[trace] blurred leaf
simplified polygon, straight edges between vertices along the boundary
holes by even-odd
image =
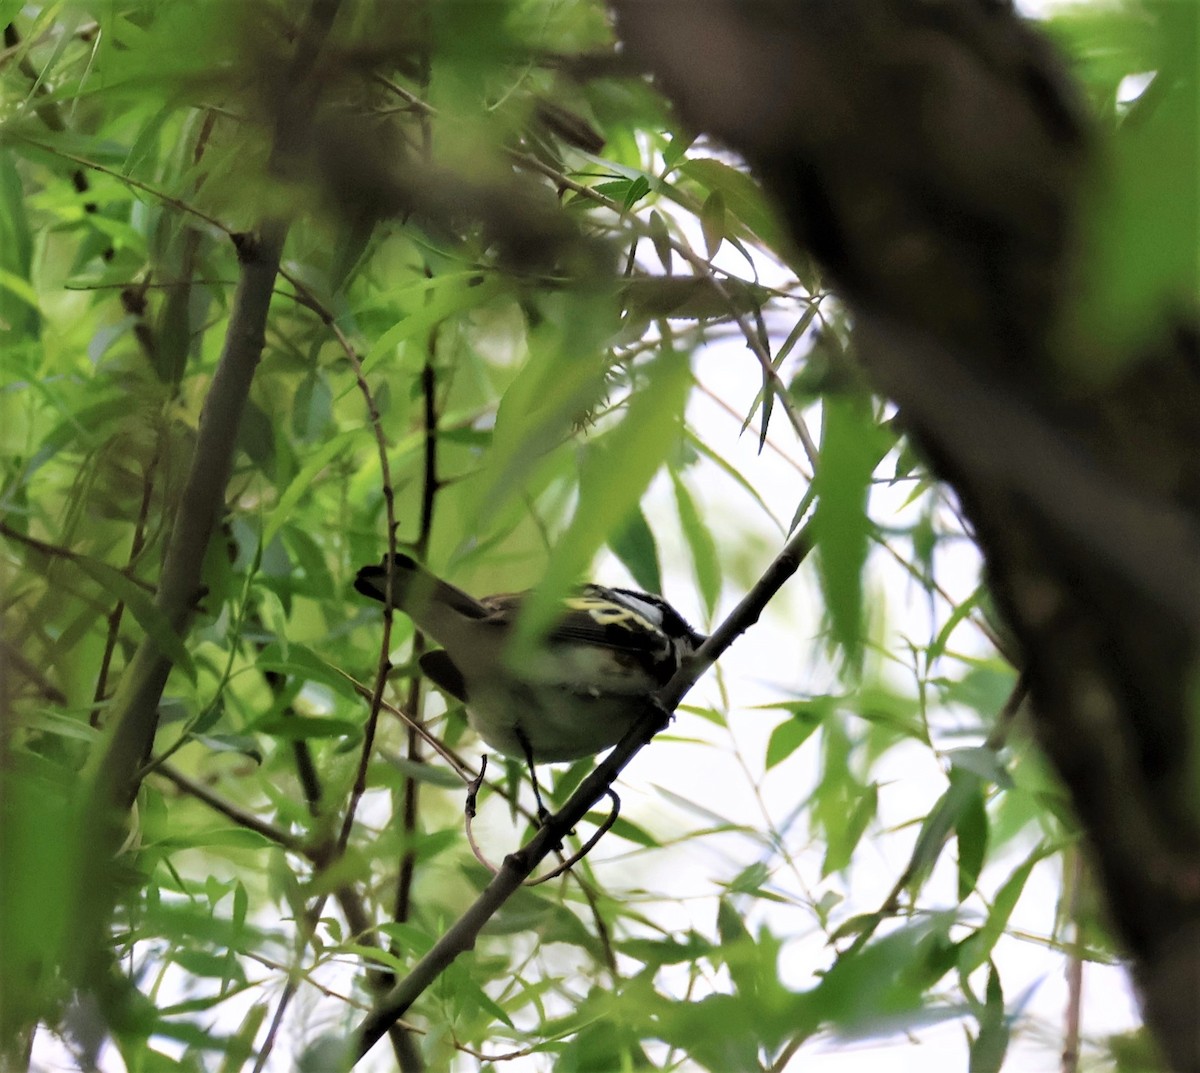
[[[364,376],[374,371],[377,364],[390,354],[403,342],[420,337],[448,318],[485,305],[504,291],[506,284],[501,276],[484,277],[469,273],[445,276],[418,285],[428,296],[427,302],[417,310],[405,316],[376,340],[362,360],[362,372]]]
[[[726,215],[724,195],[718,190],[713,190],[706,199],[701,209],[700,220],[708,257],[714,258],[726,235]]]
[[[666,349],[646,365],[644,383],[632,397],[620,422],[589,444],[581,462],[579,499],[573,519],[554,549],[545,576],[525,607],[509,657],[518,661],[526,657],[526,647],[554,620],[562,594],[575,582],[618,520],[628,515],[680,438],[683,408],[692,380],[689,363],[680,355]]]
[[[1106,12],[1107,19],[1094,25],[1105,27],[1110,48],[1127,62],[1126,74],[1153,72],[1153,80],[1109,137],[1110,168],[1090,209],[1088,224],[1089,256],[1084,266],[1088,287],[1075,319],[1083,344],[1078,348],[1080,373],[1103,378],[1161,331],[1162,320],[1169,310],[1194,307],[1200,285],[1197,257],[1200,232],[1200,115],[1194,43],[1200,33],[1200,8],[1193,2],[1151,0],[1143,5],[1126,5]],[[1153,27],[1147,43],[1146,25]]]
[[[250,725],[249,730],[289,740],[304,740],[329,737],[356,737],[362,734],[362,725],[348,720],[317,716],[292,716],[280,715],[258,721]]]
[[[630,938],[619,941],[618,948],[620,952],[646,964],[656,966],[694,962],[711,955],[714,949],[713,944],[695,931],[688,931],[685,939],[666,938],[657,940]]]
[[[691,159],[679,167],[679,173],[695,181],[709,191],[720,194],[723,207],[776,252],[782,252],[787,244],[784,238],[784,232],[770,203],[757,183],[745,172],[714,158]]]
[[[951,832],[958,823],[964,811],[970,809],[979,791],[977,778],[968,775],[950,779],[950,785],[924,819],[906,869],[907,888],[914,897],[920,891],[940,856]]]
[[[277,505],[267,516],[263,529],[262,542],[264,546],[269,545],[279,532],[304,494],[310,490],[314,479],[334,459],[358,439],[360,434],[355,431],[346,431],[328,440],[307,457],[302,467],[279,498]]]
[[[649,225],[650,236],[656,252],[666,274],[670,276],[672,272],[672,251],[668,227],[662,215],[656,211],[652,211],[649,218]]]
[[[0,987],[6,999],[0,1006],[0,1029],[4,1029],[3,1039],[9,1041],[32,1028],[47,1008],[67,999],[57,970],[66,952],[64,944],[70,942],[71,903],[84,877],[77,875],[71,855],[71,839],[62,837],[70,822],[65,787],[15,765],[5,773],[5,793],[0,796],[0,826],[5,836],[0,841],[0,901],[5,909],[0,915]]]
[[[957,680],[937,679],[936,683],[940,688],[942,703],[962,703],[979,714],[984,725],[989,726],[1008,701],[1016,682],[1017,674],[1013,668],[997,660],[971,666],[966,675]]]
[[[979,1024],[979,1033],[971,1042],[968,1073],[999,1073],[1003,1066],[1010,1037],[1009,1023],[1005,1014],[1003,993],[999,973],[993,963],[989,969],[986,1004],[978,1014]]]
[[[870,823],[876,816],[878,805],[878,787],[873,782],[861,790],[842,826],[836,829],[836,838],[830,838],[826,848],[826,853],[822,868],[823,877],[840,871],[848,866],[853,853]]]
[[[707,277],[682,276],[636,277],[623,282],[621,296],[633,325],[640,326],[656,319],[692,320],[725,319],[734,314],[750,314],[771,297],[766,288],[736,280],[722,280],[721,294]]]
[[[75,556],[72,561],[75,565],[109,592],[114,599],[124,603],[147,637],[172,664],[177,667],[194,683],[196,679],[196,669],[191,656],[179,636],[148,594],[123,574],[104,563],[85,556]]]
[[[858,400],[835,397],[825,399],[819,467],[813,485],[817,501],[813,522],[820,578],[835,641],[844,652],[851,667],[858,667],[861,660],[862,628],[862,574],[870,544],[872,526],[867,510],[872,475],[891,440],[876,424],[870,410]]]
[[[995,750],[982,746],[949,750],[943,755],[953,767],[970,772],[1003,789],[1012,789],[1013,782],[1000,756]]]
[[[959,944],[959,971],[965,975],[984,963],[990,958],[996,943],[1008,926],[1008,922],[1033,868],[1052,851],[1051,847],[1043,845],[1036,848],[1000,888],[990,908],[986,923],[973,934]]]
[[[988,821],[982,789],[976,779],[970,779],[974,784],[964,801],[955,822],[955,828],[958,850],[958,897],[960,902],[966,899],[973,892],[986,857],[988,838]]]
[[[808,997],[806,1021],[801,1025],[806,1034],[822,1022],[859,1038],[875,1038],[962,1015],[961,1008],[929,1006],[924,1002],[926,989],[935,985],[945,972],[937,955],[953,917],[942,913],[900,927],[895,932],[840,957]]]
[[[29,282],[32,263],[32,238],[21,180],[11,153],[0,148],[0,325],[15,338],[22,336],[36,336],[40,326],[37,294]]]
[[[821,723],[826,714],[818,708],[806,707],[800,710],[793,710],[791,718],[775,727],[770,736],[766,752],[765,766],[768,770],[780,763],[791,755],[808,739]]]
[[[681,526],[691,554],[694,573],[706,610],[710,616],[714,615],[721,588],[721,571],[715,541],[710,530],[701,517],[686,486],[678,474],[672,469],[671,474]]]

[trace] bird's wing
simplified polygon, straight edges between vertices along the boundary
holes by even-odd
[[[457,664],[445,650],[439,649],[423,653],[418,662],[423,672],[437,686],[464,704],[468,702],[468,693],[463,675]]]
[[[547,635],[549,644],[574,644],[634,653],[661,654],[664,647],[663,633],[656,625],[632,609],[620,606],[586,589],[565,599],[561,616]],[[484,602],[492,608],[495,617],[510,620],[515,618],[525,594],[513,596],[489,597]]]

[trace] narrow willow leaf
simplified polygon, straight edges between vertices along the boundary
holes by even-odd
[[[708,615],[714,614],[721,587],[721,572],[718,552],[711,531],[702,518],[685,484],[678,474],[672,470],[672,479],[681,527],[691,555],[695,577]]]
[[[672,272],[672,251],[668,227],[663,217],[658,211],[654,210],[650,213],[649,222],[649,230],[652,243],[666,273],[669,277]]]
[[[689,429],[686,433],[688,444],[700,454],[712,461],[736,483],[741,489],[747,493],[781,533],[785,532],[783,525],[774,515],[766,502],[751,483],[729,462],[696,437]]]
[[[1001,1073],[1010,1039],[1009,1021],[1005,1012],[1003,992],[997,967],[993,964],[989,968],[985,1005],[978,1015],[980,1029],[978,1035],[972,1040],[969,1053],[968,1073]]]
[[[631,513],[625,525],[614,533],[608,540],[609,547],[643,589],[655,593],[662,593],[662,582],[657,544],[652,531],[641,509],[636,507]]]
[[[958,897],[960,902],[966,899],[974,890],[985,859],[988,843],[988,820],[982,787],[978,779],[971,775],[960,776],[974,783],[973,791],[966,796],[954,825],[958,850]]]
[[[862,639],[862,574],[869,548],[872,525],[868,513],[868,499],[873,471],[890,443],[890,437],[877,426],[869,408],[860,399],[832,396],[825,399],[820,462],[814,480],[817,504],[813,519],[818,558],[818,571],[835,640],[854,669],[860,664]]]
[[[303,466],[281,495],[275,507],[268,515],[263,530],[262,545],[269,545],[305,494],[311,490],[315,476],[346,448],[360,440],[362,434],[357,430],[349,430],[332,438],[308,455]]]
[[[149,594],[111,566],[86,556],[77,556],[72,561],[82,571],[106,589],[113,597],[124,603],[146,635],[164,657],[181,670],[194,685],[196,679],[196,669],[191,656],[168,619],[155,604]]]
[[[369,375],[377,365],[401,343],[430,331],[448,317],[478,308],[503,292],[507,284],[500,276],[483,279],[475,275],[460,281],[458,286],[441,288],[428,303],[418,310],[405,316],[375,341],[362,361],[362,375]]]
[[[918,893],[934,867],[963,809],[969,802],[973,789],[971,780],[965,779],[951,780],[950,785],[924,819],[906,869],[907,888],[914,896]]]
[[[794,713],[793,717],[775,727],[769,739],[766,751],[765,766],[768,771],[788,758],[809,738],[822,721],[823,716],[818,710]]]
[[[997,893],[984,925],[959,945],[959,971],[965,975],[973,971],[989,959],[996,944],[1005,930],[1030,874],[1037,863],[1052,852],[1052,847],[1043,845],[1035,849],[1005,882]]]
[[[776,252],[783,252],[788,244],[778,219],[758,184],[745,172],[714,158],[702,158],[688,161],[679,168],[679,172],[708,190],[720,193],[729,213]]]
[[[339,737],[353,737],[361,734],[362,726],[354,721],[321,716],[291,716],[277,715],[252,724],[247,728],[252,731],[287,740],[307,740],[316,738]]]
[[[878,803],[878,787],[873,783],[864,788],[850,812],[837,831],[837,836],[828,842],[826,855],[822,867],[822,875],[826,876],[842,870],[848,866],[852,856],[868,826],[877,813]]]
[[[718,251],[726,234],[726,212],[724,195],[718,190],[714,190],[707,197],[701,209],[700,220],[708,256],[712,258]]]
[[[589,444],[580,466],[580,492],[575,514],[567,530],[554,549],[546,574],[530,599],[520,620],[511,658],[518,661],[526,657],[527,648],[556,617],[561,596],[573,585],[618,521],[636,506],[658,469],[677,446],[681,434],[683,409],[693,377],[686,356],[666,350],[649,363],[644,371],[645,381],[633,395],[620,423]]]

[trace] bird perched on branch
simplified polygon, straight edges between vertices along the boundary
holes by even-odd
[[[529,764],[540,812],[544,814],[533,769],[534,763],[569,761],[598,753],[616,744],[654,701],[654,695],[705,640],[659,595],[589,583],[564,599],[562,614],[532,656],[517,666],[508,661],[506,651],[527,593],[499,594],[477,599],[430,573],[405,554],[392,558],[391,602],[443,648],[422,654],[418,663],[428,678],[466,706],[469,722],[486,744],[504,755],[522,758]],[[353,585],[357,591],[380,602],[387,602],[388,559],[360,570]]]

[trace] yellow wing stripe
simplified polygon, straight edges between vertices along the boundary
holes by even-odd
[[[632,625],[651,633],[659,632],[657,627],[643,616],[632,610],[602,598],[586,596],[570,597],[563,602],[571,609],[587,613],[595,621],[602,626],[617,625]]]

